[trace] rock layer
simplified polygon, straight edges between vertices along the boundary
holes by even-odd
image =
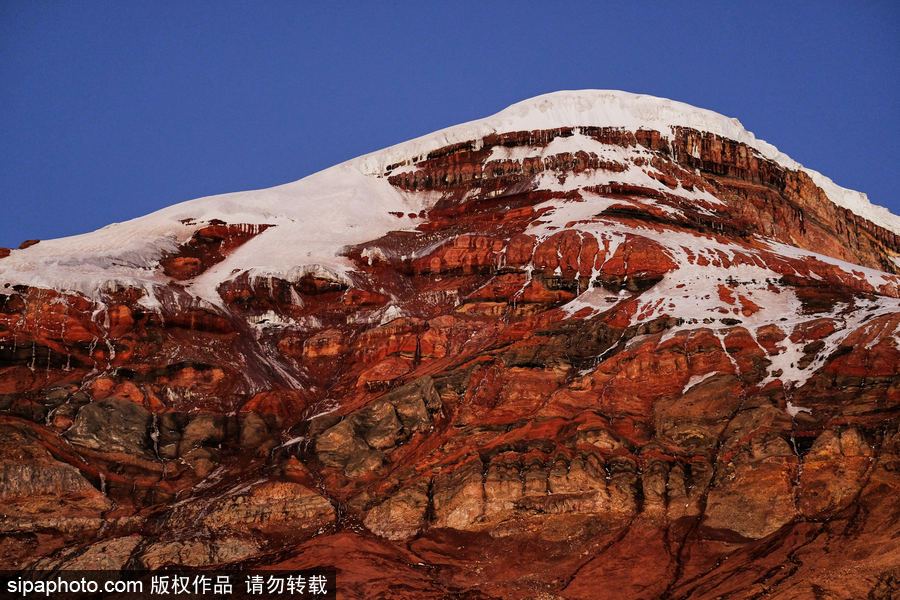
[[[1,560],[16,568],[219,566],[338,567],[341,598],[700,598],[893,597],[900,574],[898,503],[900,455],[900,312],[897,235],[833,203],[805,171],[787,168],[746,143],[687,126],[663,130],[573,126],[498,132],[403,159],[375,175],[397,192],[430,199],[426,211],[396,215],[399,230],[342,249],[348,272],[308,269],[260,274],[251,265],[218,285],[216,303],[194,295],[200,282],[277,225],[196,221],[184,242],[161,253],[150,288],[113,280],[94,294],[13,280],[0,291],[0,449]]]

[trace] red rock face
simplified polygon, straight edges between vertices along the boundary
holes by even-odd
[[[154,275],[164,279],[151,305],[142,289],[110,286],[93,297],[24,283],[0,291],[0,467],[4,513],[0,518],[0,561],[13,567],[76,568],[78,556],[100,556],[113,568],[188,566],[338,567],[339,598],[758,598],[895,597],[900,573],[900,428],[900,349],[896,235],[834,205],[804,172],[785,169],[741,143],[684,127],[673,133],[584,127],[502,133],[441,149],[382,174],[394,188],[438,198],[412,231],[399,231],[344,250],[353,267],[348,277],[237,274],[217,288],[220,305],[190,301],[188,286],[268,228],[237,223],[200,223],[187,241],[163,256]],[[584,150],[554,152],[554,140],[590,139]]]
[[[221,261],[228,253],[268,228],[268,225],[248,225],[244,224],[230,225],[218,220],[209,225],[198,229],[188,241],[180,246],[177,252],[162,259],[160,263],[166,275],[176,280],[189,280],[203,273],[211,266]]]

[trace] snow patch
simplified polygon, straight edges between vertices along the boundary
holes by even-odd
[[[796,417],[799,413],[803,413],[812,414],[812,409],[800,406],[796,406],[792,404],[789,400],[786,405],[786,410],[791,417]]]
[[[365,175],[346,162],[293,183],[262,190],[234,193],[191,200],[124,223],[114,224],[88,234],[51,240],[12,253],[0,263],[0,282],[25,282],[29,285],[76,292],[97,300],[104,286],[113,283],[145,290],[148,297],[153,295],[153,287],[171,283],[158,267],[161,258],[176,251],[202,225],[216,219],[233,224],[266,224],[270,227],[232,252],[226,259],[187,283],[187,292],[214,305],[222,305],[216,288],[242,271],[253,277],[279,277],[293,281],[306,274],[345,279],[353,264],[341,254],[346,246],[364,243],[399,229],[414,229],[420,220],[407,215],[419,213],[434,196],[403,192],[382,179]]]
[[[521,101],[489,117],[450,127],[352,160],[363,173],[382,176],[390,165],[424,159],[429,152],[439,148],[474,140],[497,133],[586,126],[615,127],[630,130],[646,129],[659,131],[664,137],[671,136],[677,127],[685,127],[707,132],[743,143],[757,151],[760,155],[789,169],[805,171],[817,186],[821,187],[831,201],[895,233],[900,233],[900,218],[883,207],[872,204],[865,194],[841,187],[817,171],[805,168],[771,144],[758,139],[737,120],[715,112],[668,99],[614,90],[575,90],[550,93]]]
[[[109,286],[133,287],[145,291],[141,304],[151,310],[161,310],[154,291],[168,285],[180,286],[201,303],[221,305],[218,286],[242,273],[256,277],[280,277],[291,281],[310,272],[344,280],[353,266],[343,253],[346,247],[374,240],[396,230],[413,230],[421,221],[416,216],[440,199],[440,192],[407,192],[394,187],[384,178],[389,166],[401,164],[406,170],[437,148],[464,142],[479,144],[484,136],[495,133],[586,126],[621,127],[629,130],[654,129],[669,137],[677,127],[690,127],[745,143],[764,156],[794,170],[803,167],[744,129],[740,122],[707,110],[656,97],[609,90],[560,91],[517,103],[491,117],[452,127],[342,163],[301,180],[267,189],[212,196],[184,202],[128,222],[112,224],[92,233],[42,242],[28,248],[16,250],[0,262],[0,284],[22,284],[79,293],[98,301]],[[721,202],[706,191],[667,188],[648,173],[649,166],[638,167],[631,161],[645,150],[603,144],[579,133],[566,138],[557,138],[539,152],[543,155],[585,150],[628,167],[620,173],[598,169],[570,175],[563,181],[545,172],[537,182],[547,190],[566,191],[581,190],[585,202],[559,203],[529,231],[545,236],[575,220],[592,219],[613,201],[584,191],[583,187],[620,183],[636,185],[697,202],[698,208]],[[161,259],[176,252],[200,226],[217,219],[231,224],[268,225],[266,229],[233,251],[227,258],[187,283],[172,282],[158,266]],[[817,172],[806,170],[833,202],[900,234],[900,219],[882,208],[870,204],[864,194],[841,188]],[[534,155],[535,148],[492,149],[491,158],[518,160]],[[602,222],[577,227],[619,242]],[[890,276],[857,268],[871,284],[888,282]],[[663,234],[668,246],[678,253],[674,232]],[[678,210],[657,202],[656,206],[670,213]],[[778,252],[801,252],[783,247]],[[377,258],[373,251],[365,259]]]
[[[698,375],[692,376],[684,387],[682,391],[682,395],[686,394],[689,390],[697,386],[703,382],[714,376],[718,374],[715,370],[710,372],[702,375]]]

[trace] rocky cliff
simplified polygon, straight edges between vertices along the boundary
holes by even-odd
[[[559,92],[523,102],[487,119],[449,129],[360,158],[280,188],[199,199],[83,236],[32,243],[0,254],[0,561],[15,568],[310,567],[337,566],[340,598],[894,598],[900,591],[900,220],[784,156],[731,119],[671,101],[616,92]]]

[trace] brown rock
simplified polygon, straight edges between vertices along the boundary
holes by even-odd
[[[703,524],[708,528],[732,531],[744,537],[754,539],[762,538],[776,531],[796,516],[791,487],[797,464],[797,460],[787,441],[779,437],[762,436],[754,439],[748,452],[741,452],[732,461],[720,466],[709,493]]]
[[[117,571],[125,567],[132,553],[143,540],[138,534],[95,542],[86,547],[67,548],[55,557],[42,559],[31,565],[31,569],[41,571],[58,570],[73,571],[102,570]]]
[[[375,534],[390,540],[398,540],[407,539],[419,533],[425,525],[425,516],[428,503],[428,482],[420,480],[411,486],[402,489],[368,511],[364,520],[365,526]]]
[[[98,522],[102,512],[113,508],[113,503],[87,480],[75,467],[56,460],[52,455],[37,439],[10,425],[0,425],[0,502],[3,506],[0,529],[9,533],[29,528],[25,525],[28,521],[44,521],[44,525],[65,530],[71,527],[95,526]],[[93,518],[93,525],[88,524]]]
[[[476,457],[451,471],[436,476],[433,485],[433,493],[435,517],[433,526],[464,530],[476,528],[476,523],[483,515],[485,506],[484,489],[482,485],[482,462]]]
[[[267,535],[278,533],[289,533],[293,536],[313,533],[334,521],[335,515],[334,509],[328,500],[306,486],[297,483],[268,481],[246,492],[223,499],[213,504],[200,519],[203,525],[214,531],[252,532]],[[176,522],[183,518],[179,515],[172,518]]]
[[[800,512],[811,518],[822,518],[841,510],[857,497],[864,483],[864,476],[873,465],[873,451],[852,426],[839,434],[832,430],[825,430],[814,442],[809,452],[803,459],[803,469],[800,475],[798,505]]]
[[[122,452],[149,458],[153,456],[150,436],[151,414],[143,408],[126,400],[109,398],[85,405],[78,411],[73,424],[64,435],[72,444],[106,452]]]
[[[168,566],[175,567],[198,567],[225,566],[245,560],[255,555],[261,549],[255,541],[233,536],[211,540],[207,539],[190,539],[166,542],[155,542],[142,549],[138,555],[138,559],[145,568],[155,570]]]
[[[341,468],[348,477],[354,477],[379,467],[383,459],[381,453],[370,448],[362,438],[358,437],[354,428],[353,420],[347,419],[328,429],[316,438],[315,447],[318,458],[324,465]]]

